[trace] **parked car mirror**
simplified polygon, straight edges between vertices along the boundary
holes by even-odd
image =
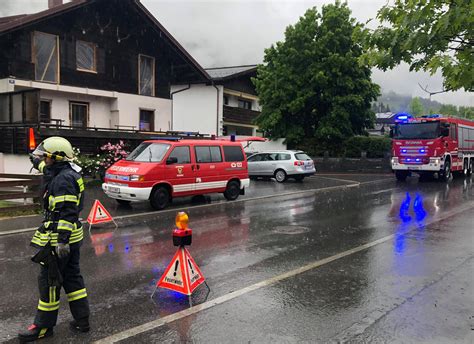
[[[174,164],[178,162],[178,159],[175,157],[170,157],[166,160],[166,164],[169,165]]]

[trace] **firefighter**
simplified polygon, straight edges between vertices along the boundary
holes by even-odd
[[[39,250],[32,260],[41,264],[38,280],[40,294],[37,312],[33,324],[29,326],[27,330],[19,333],[20,342],[30,342],[53,335],[53,327],[56,325],[60,301],[60,288],[64,288],[72,315],[74,320],[70,322],[70,327],[74,330],[82,332],[89,332],[89,307],[85,285],[80,270],[80,249],[83,238],[83,231],[82,224],[79,220],[79,214],[83,207],[84,187],[80,172],[81,168],[72,163],[73,155],[73,149],[69,141],[61,137],[50,137],[43,141],[36,149],[30,157],[34,167],[44,174],[43,181],[43,199],[44,219],[42,225],[36,230],[30,244]]]

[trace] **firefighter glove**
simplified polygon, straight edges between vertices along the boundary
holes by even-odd
[[[60,259],[66,258],[69,254],[70,252],[70,248],[69,244],[65,243],[58,243],[56,250],[57,254]]]

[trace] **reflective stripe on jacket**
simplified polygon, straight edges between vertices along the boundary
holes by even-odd
[[[43,168],[44,178],[47,182],[45,187],[44,202],[45,219],[42,228],[36,231],[31,241],[32,246],[44,247],[49,240],[54,247],[58,242],[72,244],[81,241],[83,238],[82,224],[79,220],[79,214],[82,209],[83,205],[84,182],[80,174],[71,168],[70,164],[66,162],[60,162]]]

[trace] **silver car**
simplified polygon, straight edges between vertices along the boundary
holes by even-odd
[[[293,178],[298,181],[302,181],[307,176],[311,176],[316,172],[313,160],[308,155],[302,151],[283,150],[281,151],[267,151],[254,154],[248,157],[248,171],[250,178],[255,180],[259,177],[274,177],[276,181],[281,183],[289,178]]]

